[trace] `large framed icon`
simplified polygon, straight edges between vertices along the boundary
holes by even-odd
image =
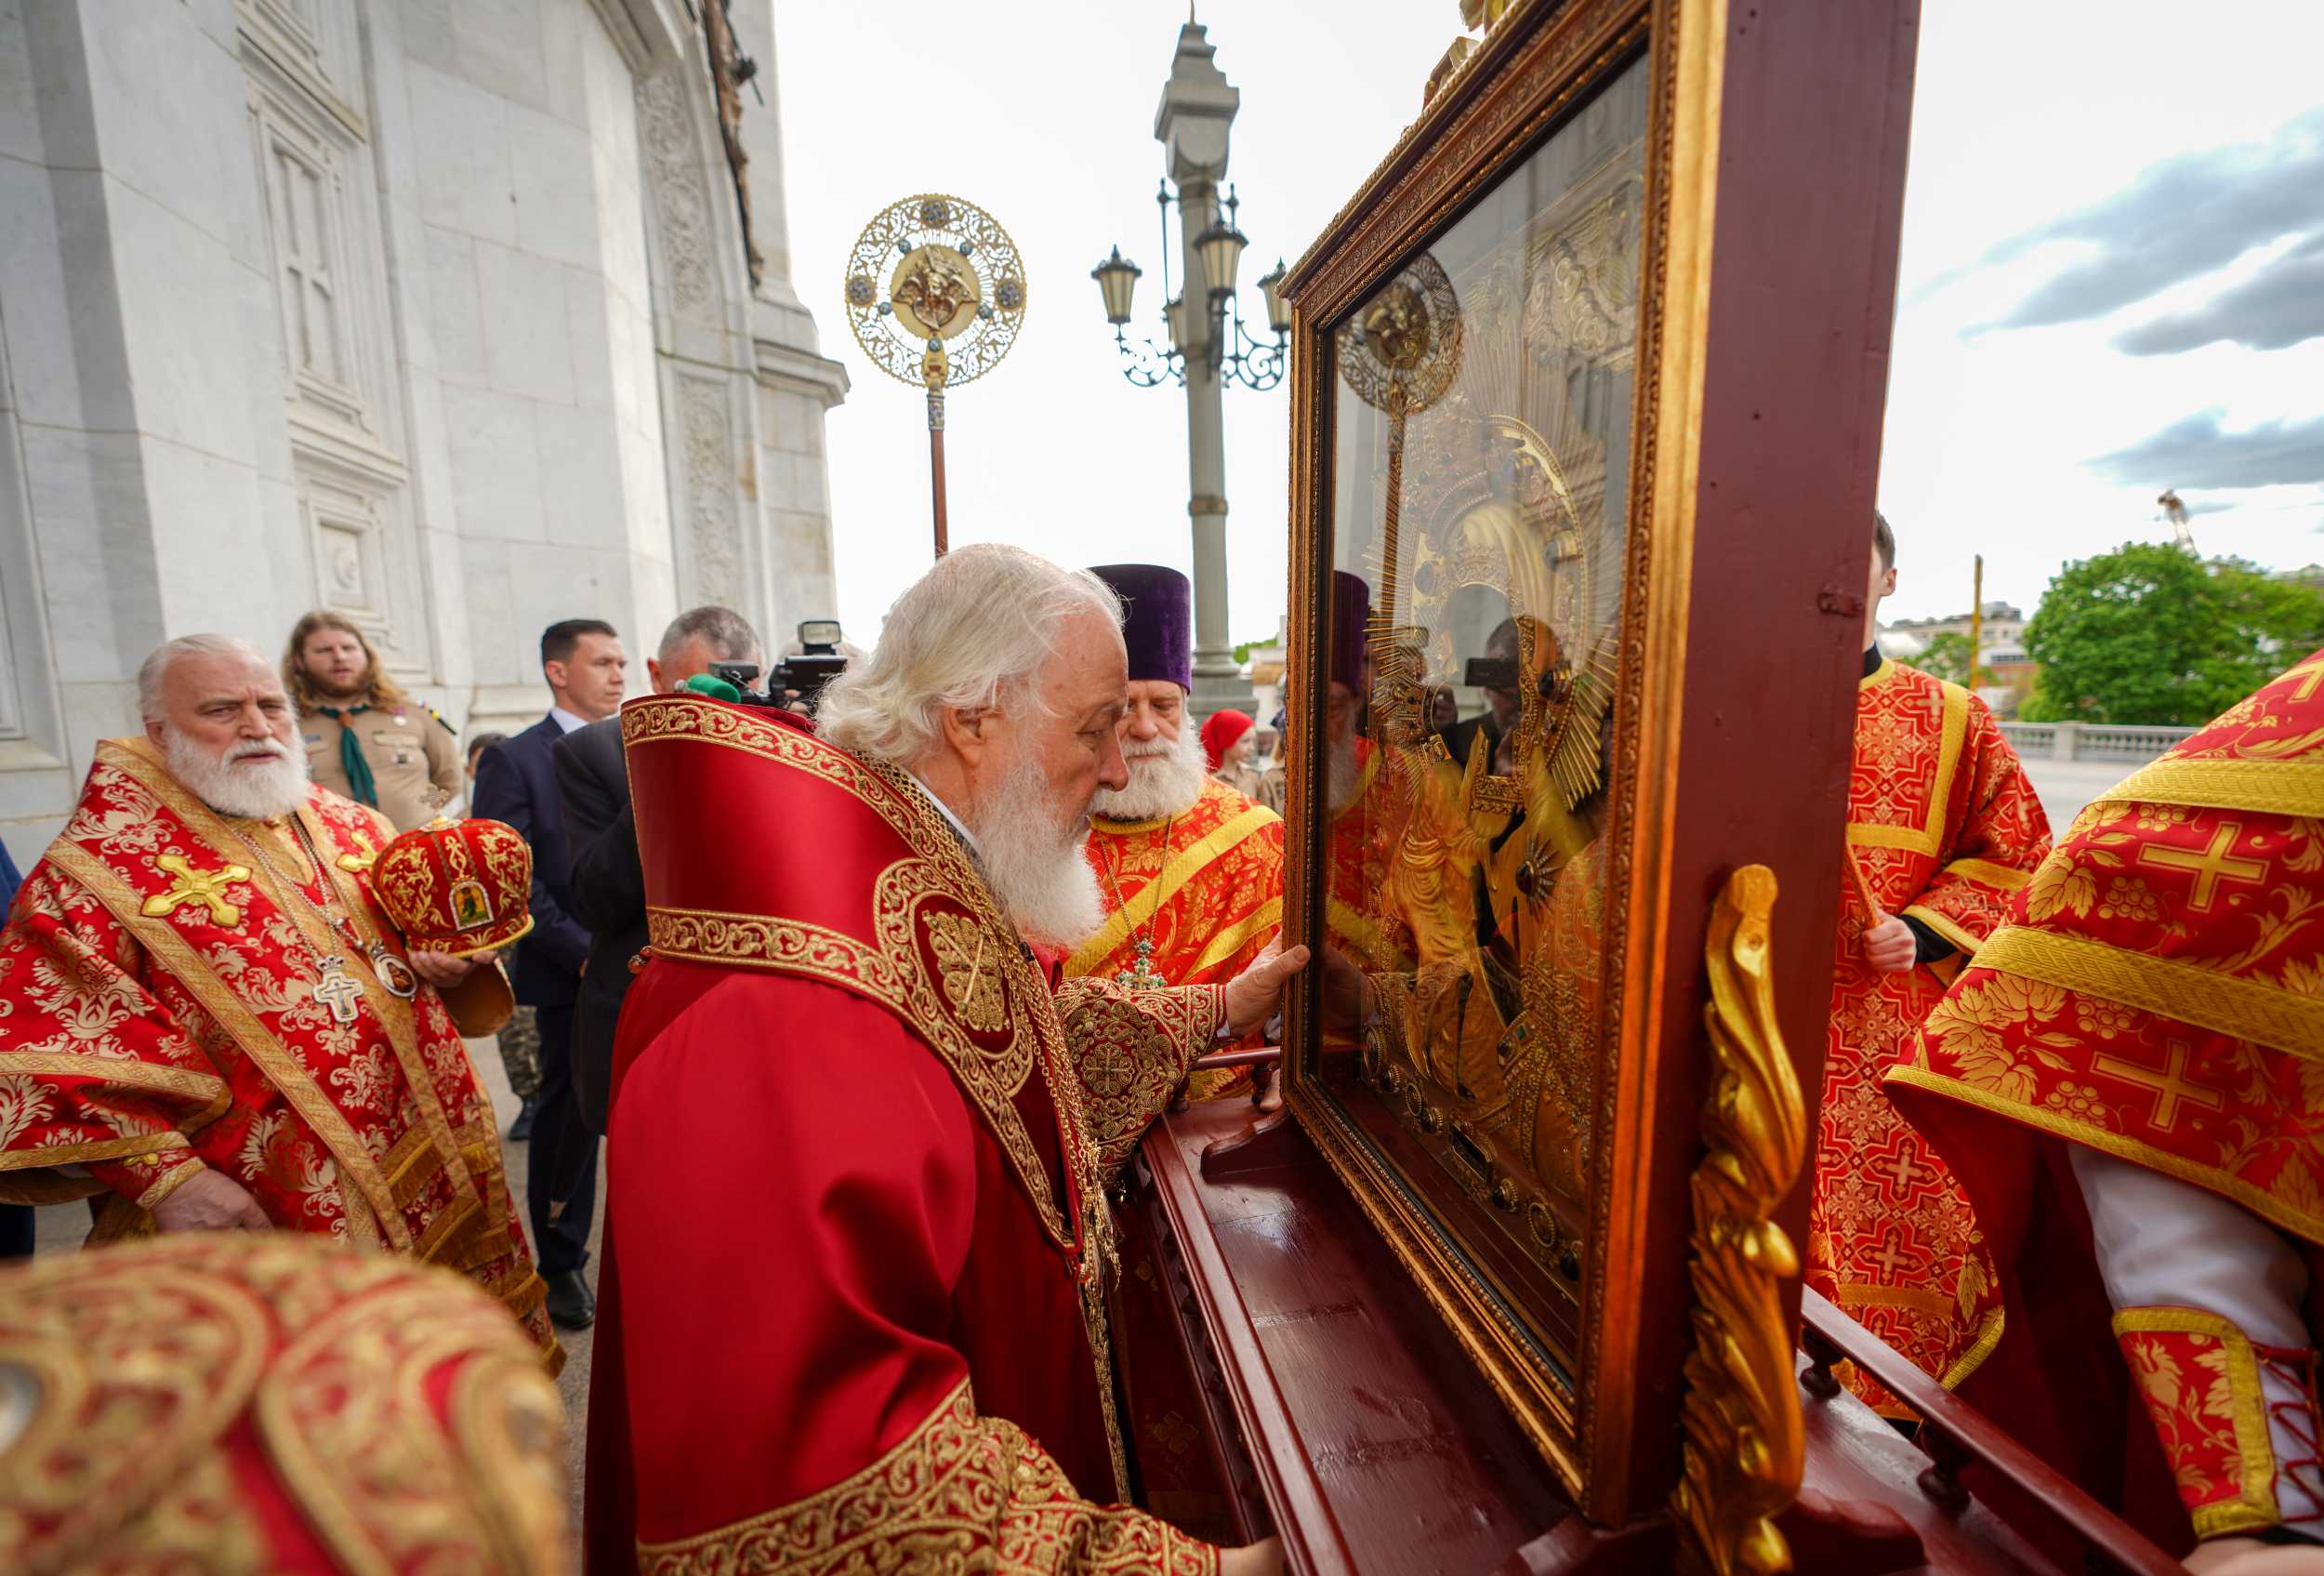
[[[1662,1503],[1678,1477],[1682,1368],[1698,1334],[1689,1261],[1705,1098],[1736,1098],[1706,1050],[1707,949],[1757,947],[1764,1020],[1730,1023],[1766,1079],[1804,1089],[1811,1132],[1842,876],[1842,825],[1867,580],[1913,42],[1910,5],[1765,8],[1702,0],[1538,0],[1511,7],[1287,282],[1294,311],[1288,925],[1332,961],[1302,983],[1288,1019],[1287,1103],[1589,1516],[1617,1526]],[[1743,866],[1763,910],[1713,928],[1714,900]],[[1805,1198],[1767,1199],[1767,1227],[1803,1243]],[[1789,1357],[1791,1327],[1727,1332]],[[1796,1319],[1796,1286],[1767,1293],[1768,1318]]]

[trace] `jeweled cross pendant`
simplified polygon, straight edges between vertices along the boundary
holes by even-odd
[[[139,912],[148,917],[164,917],[188,902],[205,906],[212,922],[222,927],[237,926],[242,910],[223,895],[228,886],[249,880],[250,870],[242,865],[228,864],[214,871],[196,870],[184,856],[172,854],[160,855],[153,862],[156,868],[176,878],[168,890],[146,898]]]
[[[1168,983],[1152,969],[1151,960],[1154,948],[1150,937],[1139,936],[1134,943],[1135,966],[1118,971],[1116,977],[1117,983],[1129,988],[1161,988]]]
[[[346,971],[345,960],[336,955],[321,959],[319,979],[311,988],[311,996],[329,1009],[335,1021],[342,1025],[354,1022],[358,1016],[356,1003],[362,994],[361,985]]]

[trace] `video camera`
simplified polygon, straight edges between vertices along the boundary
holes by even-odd
[[[760,672],[757,664],[727,661],[712,662],[708,673],[735,691],[739,704],[814,712],[828,683],[845,669],[848,659],[836,649],[841,638],[841,626],[835,620],[809,620],[797,627],[802,654],[786,657],[773,668],[764,693],[752,688]]]

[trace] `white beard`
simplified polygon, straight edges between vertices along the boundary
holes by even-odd
[[[1352,729],[1343,739],[1327,743],[1327,801],[1330,810],[1336,813],[1351,805],[1361,791],[1362,775],[1356,749],[1356,735]]]
[[[288,814],[306,801],[309,786],[308,764],[304,753],[286,748],[278,740],[242,741],[221,752],[213,750],[176,728],[164,724],[165,757],[171,775],[212,809],[230,817],[265,819]],[[254,757],[267,758],[263,766],[234,763]]]
[[[1062,824],[1036,760],[1028,753],[1021,756],[994,796],[973,817],[963,817],[976,837],[979,861],[997,904],[1028,939],[1044,946],[1072,947],[1094,933],[1104,920],[1104,908],[1098,880],[1083,851],[1089,825],[1086,811]]]
[[[1182,727],[1176,739],[1159,739],[1123,750],[1129,780],[1121,790],[1099,789],[1092,805],[1097,814],[1117,821],[1135,822],[1178,814],[1191,808],[1199,798],[1208,771],[1208,758],[1197,735]]]

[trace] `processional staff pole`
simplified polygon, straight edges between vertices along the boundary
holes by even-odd
[[[927,413],[929,431],[934,555],[941,559],[948,550],[944,440],[944,354],[939,340],[931,340],[927,364]]]
[[[1973,608],[1971,614],[1966,686],[1974,692],[1977,682],[1976,675],[1981,644],[1983,603],[1982,587],[1982,554],[1973,557]]]
[[[943,194],[926,193],[889,205],[865,228],[851,254],[844,291],[849,319],[860,347],[883,372],[924,390],[928,420],[933,547],[938,558],[949,550],[944,436],[946,390],[988,373],[1006,355],[1021,328],[1027,297],[1024,270],[1013,242],[992,216],[972,203]]]

